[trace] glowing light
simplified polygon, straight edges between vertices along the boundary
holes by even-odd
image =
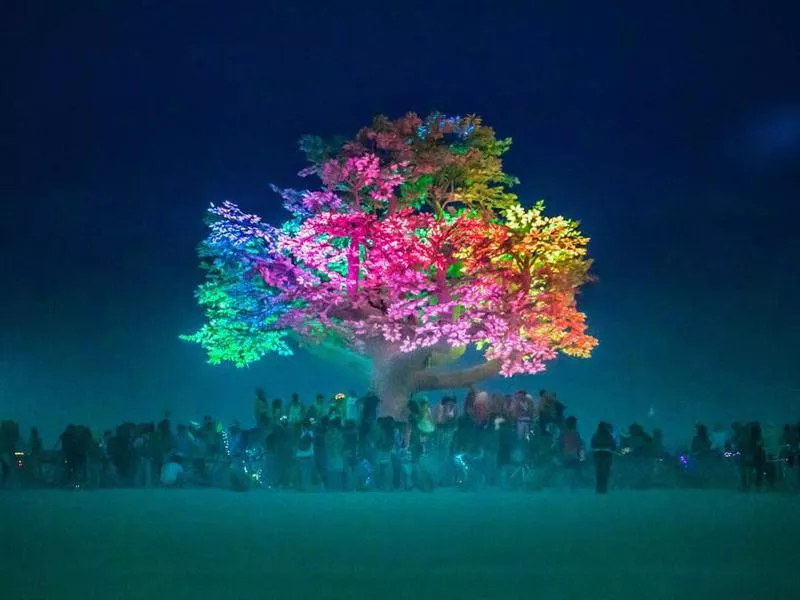
[[[455,455],[454,460],[456,464],[465,476],[469,473],[470,467],[466,459],[466,453],[460,453]]]
[[[196,333],[182,338],[204,346],[210,363],[230,362],[244,367],[267,354],[292,355],[289,339],[328,343],[362,351],[368,340],[385,339],[392,355],[430,348],[475,346],[505,376],[540,373],[559,353],[587,358],[598,341],[587,333],[586,316],[576,308],[576,293],[589,280],[588,239],[580,233],[577,221],[545,215],[543,202],[526,210],[509,188],[519,181],[503,172],[502,159],[512,140],[500,138],[476,116],[447,116],[435,113],[423,119],[412,113],[394,121],[381,116],[331,156],[320,140],[305,139],[303,146],[313,165],[301,173],[320,177],[321,189],[306,191],[279,190],[291,220],[277,228],[227,202],[210,208],[209,233],[199,252],[207,269],[207,279],[195,295],[207,314],[206,324]]]
[[[224,449],[227,456],[230,457],[231,453],[229,433],[226,428],[219,428],[220,433],[222,438]]]

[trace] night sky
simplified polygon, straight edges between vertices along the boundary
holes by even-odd
[[[86,2],[5,2],[0,10],[0,251],[0,416],[39,426],[50,440],[70,421],[100,429],[124,420],[157,420],[167,408],[181,421],[207,414],[250,422],[253,387],[263,385],[271,395],[334,393],[355,384],[335,369],[307,356],[268,359],[246,370],[207,366],[201,349],[177,340],[203,322],[192,295],[201,278],[194,249],[205,234],[202,218],[208,203],[230,199],[277,222],[282,219],[280,202],[267,185],[301,185],[295,173],[305,165],[295,142],[302,134],[352,134],[378,112],[397,117],[407,111],[481,114],[501,135],[515,138],[505,169],[523,180],[517,191],[526,202],[544,198],[550,211],[580,219],[589,236],[598,280],[581,299],[600,345],[591,361],[560,359],[545,376],[489,384],[493,389],[553,388],[587,428],[596,419],[663,425],[672,439],[685,437],[697,420],[729,422],[734,419],[799,420],[798,209],[800,174],[800,11],[793,2],[514,2],[404,3],[208,2]]]

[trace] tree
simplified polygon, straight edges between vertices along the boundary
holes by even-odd
[[[410,396],[415,391],[467,386],[490,376],[540,372],[558,353],[587,358],[598,341],[586,333],[585,315],[577,309],[576,294],[590,278],[586,239],[574,220],[545,216],[542,202],[526,209],[508,189],[518,181],[503,172],[501,157],[510,148],[511,139],[501,139],[476,116],[454,117],[433,114],[423,119],[412,113],[394,121],[380,116],[350,140],[327,143],[315,137],[302,138],[301,147],[311,164],[300,176],[317,176],[323,185],[315,190],[278,190],[291,217],[278,229],[226,202],[210,208],[210,234],[199,249],[208,280],[197,290],[198,301],[205,307],[207,322],[197,333],[183,338],[203,345],[212,363],[230,361],[242,367],[271,352],[290,356],[296,344],[349,351],[371,366],[371,381],[384,413],[402,419]],[[483,364],[459,370],[441,369],[443,364],[456,361],[470,345],[483,353]]]

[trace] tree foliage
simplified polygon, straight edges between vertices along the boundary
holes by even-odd
[[[204,345],[212,362],[230,361],[243,366],[270,352],[290,355],[289,332],[309,342],[341,345],[366,354],[447,353],[472,344],[504,375],[540,372],[559,352],[586,358],[598,341],[587,333],[585,315],[577,309],[576,294],[590,278],[586,239],[572,220],[545,215],[542,202],[526,210],[508,189],[518,181],[503,172],[502,159],[512,140],[500,138],[476,116],[455,117],[433,114],[424,119],[412,113],[395,120],[380,116],[350,140],[329,143],[305,136],[300,144],[311,164],[299,174],[318,177],[322,184],[313,190],[278,190],[291,217],[278,229],[228,203],[211,207],[210,234],[200,247],[208,277],[196,295],[206,311],[207,322],[199,332],[185,338]]]

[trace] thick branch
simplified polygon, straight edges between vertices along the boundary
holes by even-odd
[[[414,374],[413,379],[413,390],[418,391],[467,387],[482,380],[498,374],[501,366],[500,361],[488,361],[477,366],[452,372],[440,372],[420,371]]]

